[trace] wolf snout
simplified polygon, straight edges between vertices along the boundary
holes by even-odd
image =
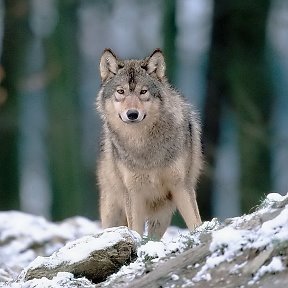
[[[126,113],[127,117],[130,121],[134,121],[138,119],[139,113],[139,111],[138,110],[130,109],[132,110],[128,110]]]
[[[120,116],[121,120],[127,123],[135,122],[139,122],[143,120],[145,118],[146,114],[139,110],[135,109],[130,109],[126,111],[121,113]]]

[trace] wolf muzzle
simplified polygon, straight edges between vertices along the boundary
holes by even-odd
[[[127,123],[136,123],[140,122],[145,119],[146,115],[146,114],[136,109],[129,109],[119,114],[120,119],[124,122]]]

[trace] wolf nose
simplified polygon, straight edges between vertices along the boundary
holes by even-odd
[[[137,110],[131,109],[132,110],[128,110],[126,113],[128,119],[132,121],[137,120],[139,115],[139,112]]]

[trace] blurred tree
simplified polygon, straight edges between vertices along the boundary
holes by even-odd
[[[163,29],[164,41],[164,46],[163,44],[164,49],[165,59],[167,67],[167,75],[169,80],[173,83],[174,83],[177,72],[175,70],[177,66],[176,63],[176,38],[177,34],[176,17],[176,1],[174,0],[166,0],[168,1],[163,1],[164,9]]]
[[[220,116],[224,101],[233,107],[236,114],[240,155],[240,184],[242,209],[246,211],[258,203],[263,194],[270,192],[270,143],[269,130],[271,91],[265,60],[265,39],[267,14],[269,9],[269,1],[230,1],[220,0],[214,2],[214,12],[212,38],[208,76],[208,87],[204,115],[204,132],[205,154],[208,165],[208,169],[201,183],[199,197],[201,210],[205,212],[204,218],[211,218],[211,203],[206,199],[211,199],[213,186],[212,182],[215,164],[215,149],[219,142]]]
[[[24,72],[24,57],[26,50],[26,45],[29,34],[27,22],[28,16],[28,1],[24,0],[5,0],[4,36],[3,39],[3,51],[1,61],[6,75],[3,84],[5,88],[8,96],[5,102],[0,106],[0,165],[0,209],[18,209],[19,205],[18,184],[19,186],[18,155],[18,148],[17,144],[18,136],[18,126],[17,122],[18,104],[17,98],[19,91],[19,84]]]
[[[49,75],[46,70],[45,61],[45,56],[43,46],[43,38],[47,37],[54,27],[54,19],[53,0],[46,0],[45,3],[41,3],[37,0],[29,0],[29,15],[28,19],[29,37],[27,35],[25,54],[23,55],[24,61],[23,70],[25,74],[21,80],[20,90],[18,96],[18,117],[19,135],[18,140],[19,166],[20,176],[19,183],[20,205],[20,210],[30,213],[50,217],[51,194],[47,148],[47,96],[47,84],[49,80]]]
[[[288,119],[288,36],[288,22],[286,21],[288,13],[288,0],[272,0],[271,5],[267,30],[268,54],[267,52],[271,67],[271,73],[274,91],[273,97],[271,134],[272,138],[272,174],[273,190],[284,195],[288,192],[288,131],[287,127]]]
[[[163,1],[164,8],[163,26],[162,30],[163,30],[164,43],[163,47],[163,51],[165,55],[165,59],[167,67],[167,71],[166,73],[168,78],[170,82],[174,84],[177,72],[176,69],[177,65],[176,64],[177,60],[176,53],[176,38],[177,34],[176,17],[176,0],[169,0],[167,1]],[[185,224],[178,211],[173,217],[172,224],[181,227],[185,226]]]
[[[79,69],[78,57],[79,53],[77,39],[78,24],[77,9],[80,2],[76,0],[58,0],[58,7],[59,19],[54,32],[47,42],[46,48],[47,54],[47,59],[52,79],[50,85],[50,114],[50,133],[49,137],[50,153],[50,160],[52,177],[53,195],[52,214],[55,219],[62,219],[71,215],[80,214],[83,208],[81,192],[82,186],[82,173],[80,159],[80,128],[78,95]]]

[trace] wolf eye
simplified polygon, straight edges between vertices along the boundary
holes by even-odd
[[[122,89],[118,89],[117,92],[119,94],[124,94],[124,90]]]
[[[148,89],[142,89],[140,92],[140,94],[143,94],[141,95],[146,94],[147,90]]]

